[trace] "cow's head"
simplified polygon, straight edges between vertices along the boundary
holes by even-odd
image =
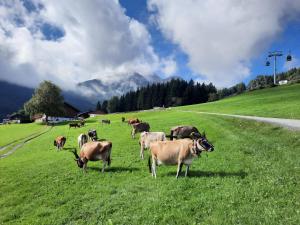
[[[75,155],[75,159],[74,159],[76,162],[78,166],[78,167],[82,168],[84,164],[83,162],[78,155],[76,149],[75,149],[71,152]]]
[[[214,151],[214,146],[207,140],[205,132],[204,131],[202,135],[199,133],[194,133],[194,131],[191,135],[191,137],[194,141],[194,147],[199,155],[202,151],[204,151],[210,152]]]

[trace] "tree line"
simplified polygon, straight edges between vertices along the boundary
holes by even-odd
[[[171,79],[173,80],[164,83],[160,83],[148,84],[147,86],[138,88],[136,91],[131,91],[119,97],[117,96],[112,97],[111,99],[102,103],[98,102],[96,109],[111,113],[114,112],[123,112],[150,109],[154,107],[167,107],[174,106],[187,105],[207,102],[211,94],[217,92],[216,87],[211,83],[207,84],[203,83],[195,83],[193,80],[187,81],[180,79]]]

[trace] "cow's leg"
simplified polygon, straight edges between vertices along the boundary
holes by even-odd
[[[177,171],[176,178],[178,178],[180,172],[181,172],[183,164],[182,161],[178,161],[178,166]]]
[[[104,173],[105,167],[107,163],[107,161],[103,161],[102,173]]]
[[[141,159],[144,159],[144,145],[145,144],[141,143],[141,147],[140,154]]]
[[[190,165],[186,165],[185,177],[187,177],[189,170]]]
[[[133,128],[131,134],[132,135],[132,139],[136,138],[135,137],[135,130]]]
[[[153,175],[156,179],[156,160],[153,156],[152,158],[152,177]]]

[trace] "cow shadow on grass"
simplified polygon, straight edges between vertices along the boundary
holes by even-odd
[[[139,169],[135,167],[125,168],[127,167],[106,167],[105,170],[105,172],[120,173],[127,172],[131,172],[138,171]],[[101,172],[102,170],[102,164],[97,167],[95,166],[88,167],[87,170],[91,170]]]
[[[243,171],[235,172],[215,171],[206,171],[194,170],[190,170],[188,173],[188,177],[224,177],[238,177],[242,179],[243,179],[248,175],[247,173]],[[170,172],[166,175],[171,176],[176,176],[176,172]],[[183,172],[179,175],[184,176],[184,172]]]

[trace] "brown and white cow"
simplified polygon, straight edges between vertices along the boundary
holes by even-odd
[[[88,136],[87,135],[82,133],[82,135],[81,133],[78,137],[78,143],[79,149],[81,149],[83,145],[84,144],[88,142]]]
[[[149,170],[156,179],[156,166],[161,164],[168,165],[178,165],[176,177],[177,179],[181,170],[183,165],[186,165],[185,177],[188,174],[189,168],[192,163],[193,159],[198,157],[202,151],[210,152],[214,150],[214,145],[210,144],[204,135],[193,139],[182,139],[171,141],[162,141],[154,142],[150,144],[150,149],[152,161],[152,168],[151,165],[151,161],[150,156],[148,162]]]
[[[149,124],[145,122],[140,122],[142,123],[136,123],[132,124],[132,130],[131,134],[133,139],[135,138],[135,134],[138,133],[145,131],[148,132],[150,130],[150,126]]]
[[[143,160],[144,158],[144,151],[145,149],[149,149],[150,145],[150,143],[157,141],[164,141],[166,140],[166,136],[164,132],[142,132],[140,135],[140,141],[139,141],[141,149],[140,150],[140,156]]]
[[[58,136],[54,141],[54,146],[58,147],[57,148],[57,150],[61,150],[64,146],[66,142],[66,137],[62,136]]]
[[[198,129],[196,127],[192,126],[186,126],[180,125],[182,126],[178,126],[171,128],[170,136],[170,140],[174,140],[172,139],[174,138],[178,139],[189,138],[192,133],[199,133]]]
[[[84,172],[86,169],[88,161],[97,161],[102,160],[103,164],[102,171],[103,173],[106,165],[110,166],[111,160],[110,156],[112,147],[112,142],[108,141],[104,141],[100,142],[101,141],[97,141],[93,142],[89,142],[84,144],[81,149],[79,156],[78,155],[76,151],[76,149],[72,151],[75,156],[75,160],[77,163],[78,167],[83,168]]]

